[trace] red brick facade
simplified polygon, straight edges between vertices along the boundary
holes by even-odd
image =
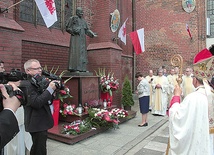
[[[205,28],[206,24],[205,13],[205,1],[197,1],[196,6],[194,11],[190,13],[185,12],[182,7],[182,1],[176,1],[172,0],[166,1],[162,0],[152,1],[144,1],[140,0],[142,1],[137,1],[136,10],[137,10],[136,17],[136,28],[138,29],[143,27],[145,30],[145,53],[141,54],[137,57],[137,71],[143,71],[144,75],[148,75],[148,70],[151,69],[156,70],[164,64],[169,70],[172,67],[170,63],[170,58],[175,54],[179,54],[183,57],[184,61],[184,67],[191,65],[193,61],[194,55],[201,50],[206,47],[206,33]],[[186,23],[188,23],[193,39],[191,40],[186,29]]]
[[[151,0],[153,1],[139,0],[128,1],[126,0],[77,0],[76,5],[82,7],[85,13],[84,17],[88,22],[91,29],[98,34],[98,38],[88,38],[88,54],[89,62],[88,67],[89,71],[93,72],[99,68],[105,68],[115,73],[115,77],[119,78],[122,88],[122,83],[125,76],[128,75],[130,80],[134,81],[134,73],[141,70],[146,77],[149,68],[155,70],[164,64],[169,70],[170,66],[170,58],[175,54],[181,54],[184,59],[184,67],[191,65],[195,54],[205,47],[206,43],[205,22],[205,1],[197,1],[195,10],[191,13],[187,13],[182,9],[181,0],[177,1],[171,0]],[[38,26],[36,27],[32,24],[18,20],[17,15],[18,5],[13,9],[9,9],[8,13],[0,13],[0,47],[1,59],[5,61],[6,70],[8,71],[12,68],[23,68],[23,64],[27,59],[34,58],[39,59],[43,65],[47,65],[51,69],[52,66],[59,66],[61,71],[67,69],[68,61],[68,52],[70,36],[67,32],[63,32],[57,29],[48,29],[44,26]],[[114,34],[110,29],[110,15],[115,9],[119,9],[121,20],[120,26],[128,17],[127,26],[127,43],[125,46],[120,40],[112,38],[117,38],[118,30]],[[129,34],[135,29],[141,28],[145,28],[145,52],[139,55],[135,56]],[[13,4],[13,0],[1,0],[0,7],[4,8]],[[118,93],[114,93],[115,99],[113,100],[119,104],[121,96],[121,88]],[[191,41],[186,30],[186,23],[188,23],[193,37]]]

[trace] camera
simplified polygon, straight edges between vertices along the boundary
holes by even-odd
[[[58,90],[63,90],[64,88],[64,84],[62,83],[62,79],[58,76],[54,74],[48,72],[44,70],[42,71],[42,75],[37,74],[30,78],[30,82],[37,88],[38,92],[43,93],[49,85],[50,82],[54,80],[56,80],[60,81],[60,84],[56,82],[55,85]]]
[[[14,91],[12,86],[10,85],[5,85],[10,81],[15,82],[20,80],[24,80],[27,79],[27,74],[26,74],[22,72],[18,69],[11,69],[11,71],[9,73],[5,72],[1,72],[0,75],[0,84],[4,84],[5,87],[10,97],[15,96],[18,98],[21,103],[21,105],[24,105],[25,103],[25,96],[23,92],[19,90],[16,90]],[[0,111],[4,110],[3,109],[2,101],[4,97],[0,91]]]
[[[51,80],[51,81],[56,80],[60,81],[60,84],[56,82],[55,85],[58,90],[63,90],[65,86],[64,85],[62,82],[62,79],[58,76],[54,74],[50,73],[46,72],[48,71],[43,70],[42,72],[42,76],[43,75],[47,78]]]

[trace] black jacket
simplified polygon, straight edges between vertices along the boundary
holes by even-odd
[[[15,136],[19,131],[18,123],[16,118],[12,111],[5,109],[0,112],[0,151],[14,136],[15,138]]]
[[[54,123],[49,104],[52,103],[53,97],[48,90],[46,90],[42,93],[39,92],[36,86],[32,85],[30,81],[26,80],[24,81],[22,81],[20,87],[22,90],[24,87],[24,93],[27,94],[27,103],[28,104],[24,105],[24,112],[25,130],[28,132],[35,132],[44,131],[49,129],[52,128]]]

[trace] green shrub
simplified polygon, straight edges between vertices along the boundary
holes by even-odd
[[[128,78],[128,76],[126,76],[124,80],[123,86],[122,89],[122,101],[121,99],[123,106],[133,106],[134,104],[133,96],[132,93],[131,84]]]

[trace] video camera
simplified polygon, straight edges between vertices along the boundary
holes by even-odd
[[[34,75],[30,80],[31,83],[37,88],[38,92],[42,93],[43,92],[44,92],[49,85],[50,82],[54,80],[56,80],[60,81],[60,84],[56,82],[55,85],[58,90],[63,90],[64,88],[64,84],[62,83],[62,79],[58,76],[54,74],[48,72],[44,70],[42,72],[42,76],[41,76],[38,74]]]
[[[25,103],[25,96],[23,92],[19,90],[16,90],[14,91],[12,86],[10,85],[5,85],[10,81],[15,82],[21,80],[26,80],[27,78],[27,74],[26,74],[22,72],[18,69],[10,69],[12,70],[8,73],[4,72],[0,72],[0,84],[4,84],[5,87],[10,97],[15,96],[18,98],[22,105],[26,104]],[[1,92],[0,90],[0,111],[4,110],[3,109],[2,101],[4,97]]]
[[[42,76],[43,75],[47,78],[51,80],[51,81],[56,80],[60,81],[60,85],[59,83],[55,83],[57,89],[62,90],[63,90],[65,86],[64,85],[62,82],[62,79],[58,76],[54,74],[50,73],[48,73],[48,72],[43,70],[42,72]]]
[[[44,92],[49,85],[50,81],[56,80],[60,81],[60,84],[56,82],[55,84],[57,89],[62,90],[64,89],[64,84],[62,83],[62,79],[58,76],[56,75],[43,70],[42,72],[42,76],[41,76],[38,74],[34,76],[31,76],[27,74],[22,72],[18,69],[12,69],[9,73],[1,72],[0,75],[0,84],[6,84],[4,85],[10,97],[13,96],[15,96],[20,100],[21,104],[21,105],[25,105],[27,101],[28,94],[28,90],[26,86],[19,86],[19,88],[23,91],[13,91],[13,89],[11,85],[5,85],[10,81],[15,82],[21,80],[30,80],[30,81],[33,85],[37,87],[39,93],[40,91],[40,93]],[[4,97],[0,91],[0,111],[4,110],[3,109],[2,101]]]

